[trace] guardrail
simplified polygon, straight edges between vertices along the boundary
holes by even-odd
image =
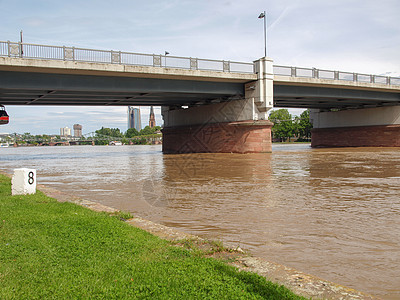
[[[31,59],[59,60],[66,61],[92,62],[142,66],[161,67],[176,68],[194,70],[205,70],[226,72],[235,73],[254,73],[254,63],[248,63],[231,61],[204,59],[152,54],[146,54],[117,51],[97,50],[73,47],[41,45],[0,41],[0,56],[17,57]]]
[[[6,41],[8,42],[0,41],[0,56],[27,58],[28,59],[40,59],[104,63],[144,66],[176,68],[194,70],[204,70],[237,73],[254,73],[256,72],[254,63],[250,63],[219,60],[204,59],[163,55],[135,53],[131,52],[99,50],[72,47],[41,45]],[[273,65],[273,71],[274,75],[309,78],[339,80],[357,82],[377,83],[379,84],[400,86],[400,77],[394,77],[327,70],[312,68],[307,68]]]
[[[375,83],[389,85],[400,85],[400,77],[394,77],[378,75],[364,74],[347,72],[327,70],[312,68],[306,68],[285,66],[273,65],[273,71],[274,75],[279,75],[284,76],[322,79],[338,80],[347,81],[358,82]]]

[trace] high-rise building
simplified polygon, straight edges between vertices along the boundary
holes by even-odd
[[[152,128],[156,126],[155,116],[153,106],[151,106],[149,120],[149,127]]]
[[[71,129],[67,127],[63,127],[65,128],[60,128],[60,136],[66,137],[71,136]]]
[[[128,129],[133,128],[134,128],[138,131],[142,130],[141,129],[141,123],[140,108],[135,108],[131,106],[128,106]]]
[[[78,124],[74,124],[73,127],[74,133],[74,137],[82,137],[82,125]]]

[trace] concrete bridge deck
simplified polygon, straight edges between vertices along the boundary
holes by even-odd
[[[247,63],[134,53],[27,44],[0,42],[0,103],[7,105],[173,105],[199,105],[245,98],[244,85],[259,78],[254,63]],[[400,104],[400,78],[324,70],[279,66],[273,66],[273,105],[279,107],[316,108],[324,109],[337,108],[372,107]]]

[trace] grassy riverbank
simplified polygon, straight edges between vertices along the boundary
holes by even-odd
[[[34,195],[22,196],[11,196],[10,179],[0,174],[0,299],[136,299],[239,299],[300,299],[285,288],[274,284],[255,274],[239,271],[221,261],[205,257],[198,251],[191,251],[181,248],[121,221],[104,213],[98,213],[71,203],[60,203],[40,192]]]

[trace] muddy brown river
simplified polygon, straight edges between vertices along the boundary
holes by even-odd
[[[13,168],[24,167],[37,169],[38,182],[77,196],[128,211],[145,218],[207,238],[222,240],[229,244],[250,250],[254,255],[295,268],[307,273],[387,299],[400,299],[400,148],[367,148],[311,149],[308,144],[294,145],[274,145],[272,154],[204,154],[162,155],[161,146],[81,146],[59,147],[0,148],[0,171],[12,173]]]

